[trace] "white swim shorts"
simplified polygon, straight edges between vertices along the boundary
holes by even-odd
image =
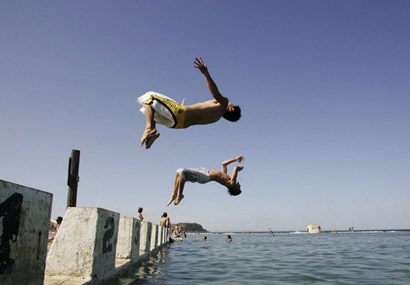
[[[210,180],[210,176],[208,170],[208,169],[202,167],[200,168],[181,168],[176,171],[179,174],[187,181],[191,182],[195,182],[203,184],[209,182]]]

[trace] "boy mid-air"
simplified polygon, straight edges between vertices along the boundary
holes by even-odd
[[[160,135],[156,127],[156,123],[164,125],[170,128],[182,129],[187,128],[193,125],[201,125],[210,124],[216,122],[222,117],[232,122],[238,121],[241,116],[241,111],[240,107],[229,102],[228,98],[222,96],[209,73],[207,66],[201,58],[195,58],[194,67],[199,69],[204,76],[207,82],[208,88],[214,99],[185,106],[166,96],[152,91],[146,93],[137,99],[138,103],[142,105],[141,112],[145,113],[146,125],[140,141],[142,147],[145,143],[145,148],[148,149]]]
[[[178,205],[184,197],[183,193],[184,187],[186,181],[190,182],[204,184],[209,182],[214,181],[224,186],[228,189],[228,193],[233,196],[238,196],[241,192],[241,186],[237,179],[238,172],[242,170],[244,166],[234,166],[231,176],[227,174],[227,166],[233,162],[237,162],[241,163],[245,160],[243,156],[239,156],[222,162],[222,167],[221,171],[217,170],[211,170],[204,168],[181,168],[176,171],[173,194],[168,204],[169,206],[173,201],[175,205]]]

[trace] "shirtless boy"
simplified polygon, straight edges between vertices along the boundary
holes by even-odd
[[[244,160],[244,156],[239,156],[222,162],[222,171],[215,170],[211,170],[204,168],[198,168],[194,169],[190,168],[181,168],[176,171],[176,175],[174,185],[174,190],[171,199],[168,204],[169,206],[173,201],[175,205],[178,205],[184,197],[183,192],[184,186],[186,181],[190,182],[204,184],[209,182],[214,181],[224,186],[228,189],[228,193],[233,196],[239,195],[241,192],[241,187],[237,179],[238,172],[242,170],[244,166],[235,166],[230,177],[227,173],[227,166],[234,162],[240,162],[240,163]]]
[[[201,125],[210,124],[216,122],[222,117],[232,122],[236,122],[240,119],[241,113],[240,107],[229,102],[228,98],[222,96],[218,89],[209,72],[207,66],[201,58],[195,58],[194,67],[199,69],[204,76],[206,80],[209,90],[214,99],[208,101],[197,103],[192,105],[184,106],[178,103],[172,99],[159,93],[150,91],[139,97],[137,101],[143,106],[140,111],[144,112],[146,120],[146,125],[140,141],[142,147],[145,143],[145,148],[148,149],[160,135],[156,128],[156,123],[163,124],[170,128],[175,128],[182,129],[187,128],[193,125]]]

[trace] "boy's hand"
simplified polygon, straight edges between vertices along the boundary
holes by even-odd
[[[197,58],[196,57],[194,62],[195,66],[194,67],[199,69],[202,72],[200,73],[205,73],[209,70],[208,69],[207,65],[206,65],[201,57]]]
[[[244,159],[245,159],[244,156],[238,156],[236,159],[239,163],[243,163]]]

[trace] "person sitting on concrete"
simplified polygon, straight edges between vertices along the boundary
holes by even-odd
[[[48,243],[52,242],[54,239],[60,227],[63,220],[64,219],[60,216],[58,216],[56,220],[56,225],[54,235],[52,237],[48,238]]]
[[[170,219],[167,214],[165,211],[161,217],[160,222],[160,226],[171,229],[171,224]]]
[[[138,209],[138,213],[137,218],[139,221],[143,221],[144,220],[144,216],[142,215],[143,209],[144,208],[140,207]]]

